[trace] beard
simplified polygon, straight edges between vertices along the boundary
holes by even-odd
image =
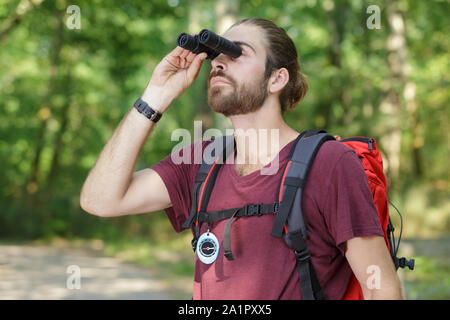
[[[230,77],[225,75],[221,70],[219,70],[210,74],[208,81],[208,105],[216,112],[221,113],[226,117],[254,112],[261,108],[268,95],[267,87],[268,79],[263,76],[253,84],[238,84],[235,80]],[[231,83],[229,86],[217,85],[213,87],[210,87],[210,79],[216,76],[221,76]],[[231,89],[229,93],[225,93],[225,91]],[[226,86],[230,87],[232,88],[226,88]]]

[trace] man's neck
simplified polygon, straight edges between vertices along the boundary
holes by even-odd
[[[229,116],[233,125],[236,144],[236,155],[235,162],[236,164],[264,166],[273,160],[278,154],[281,149],[298,136],[298,132],[287,125],[283,118],[279,108],[269,104],[264,104],[258,111],[243,115]]]

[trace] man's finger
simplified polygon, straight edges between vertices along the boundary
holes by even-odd
[[[177,59],[185,59],[185,58],[190,52],[190,51],[179,46],[178,46],[171,52],[170,52],[168,56],[171,57],[173,57]]]
[[[181,55],[184,50],[187,50],[179,46],[176,46],[178,47],[174,47],[176,48],[172,50],[169,54],[171,56],[177,56]]]
[[[190,50],[184,49],[182,53],[179,55],[181,59],[185,59],[191,52]]]
[[[206,53],[201,53],[197,55],[196,55],[193,61],[187,70],[187,75],[189,79],[189,81],[194,81],[198,75],[199,71],[200,71],[201,65],[204,59],[206,59],[207,55]]]
[[[186,60],[189,64],[192,63],[192,62],[195,58],[197,55],[198,54],[195,54],[191,52],[187,55]]]

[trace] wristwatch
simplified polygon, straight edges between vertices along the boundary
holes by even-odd
[[[139,98],[138,98],[134,104],[134,107],[142,114],[150,120],[157,123],[162,116],[162,114],[156,111],[149,106],[146,102]]]

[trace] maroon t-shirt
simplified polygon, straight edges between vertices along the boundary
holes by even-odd
[[[376,235],[384,236],[362,164],[352,149],[336,141],[328,141],[321,147],[312,166],[303,194],[303,211],[308,234],[307,243],[318,278],[327,299],[341,299],[346,291],[352,272],[344,254],[344,243],[351,238]],[[210,265],[202,263],[196,256],[193,299],[301,299],[301,291],[294,253],[285,243],[283,239],[271,236],[271,229],[276,215],[261,215],[263,216],[241,217],[233,222],[231,230],[231,245],[235,260],[230,261],[224,257],[222,243],[224,227],[228,219],[212,223],[211,230],[217,237],[221,245],[218,259]],[[278,171],[271,175],[262,175],[260,170],[244,176],[239,176],[235,170],[234,164],[225,163],[220,170],[206,211],[211,211],[241,207],[247,204],[271,204],[277,200],[277,188],[293,142],[292,140],[266,168],[275,166],[273,161],[278,161]],[[164,210],[177,233],[182,231],[181,225],[188,219],[191,206],[192,189],[200,164],[175,164],[170,155],[151,167],[160,175],[168,190],[172,206]],[[204,149],[211,141],[199,141],[175,152],[180,156],[189,151],[193,162],[195,147]],[[206,231],[206,224],[203,224],[201,234]]]

